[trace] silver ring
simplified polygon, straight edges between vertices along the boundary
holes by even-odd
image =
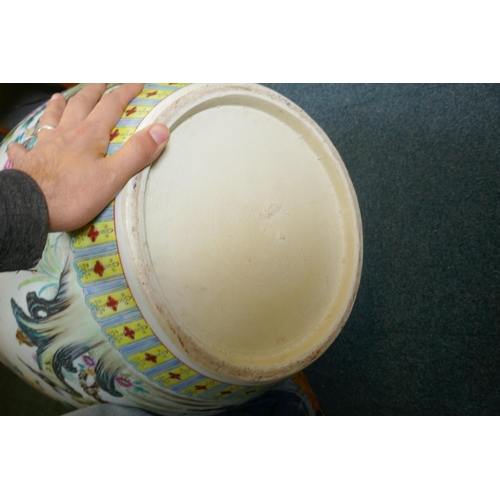
[[[42,125],[36,130],[35,135],[38,135],[40,131],[45,130],[53,130],[57,127],[55,127],[51,125]]]

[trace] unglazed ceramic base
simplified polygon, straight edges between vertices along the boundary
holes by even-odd
[[[359,283],[362,250],[360,217],[355,194],[340,157],[327,137],[304,112],[280,95],[257,85],[218,85],[148,84],[126,109],[111,135],[108,156],[119,150],[135,131],[157,121],[168,124],[172,135],[169,145],[154,165],[133,178],[115,200],[93,222],[73,233],[50,234],[41,261],[33,271],[0,274],[0,359],[33,386],[55,398],[78,407],[103,402],[135,406],[161,414],[212,413],[223,407],[243,403],[313,361],[333,342],[349,315]],[[33,135],[44,107],[27,117],[0,146],[0,168],[12,168],[5,153],[10,142],[20,142],[31,148],[35,142]],[[69,99],[80,87],[66,93]]]
[[[234,382],[272,381],[292,374],[316,359],[336,337],[349,314],[359,281],[361,254],[361,228],[356,198],[342,161],[328,138],[304,112],[278,94],[256,85],[194,85],[176,94],[154,120],[166,123],[171,128],[172,138],[166,151],[149,170],[142,173],[128,185],[118,199],[126,233],[135,235],[123,242],[122,250],[129,252],[130,274],[142,277],[133,284],[139,295],[146,298],[142,306],[164,342],[177,354],[213,376]]]

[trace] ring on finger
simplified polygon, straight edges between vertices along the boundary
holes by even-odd
[[[50,125],[46,124],[48,125],[43,125],[37,128],[35,134],[36,135],[37,135],[43,130],[53,130],[57,127]]]

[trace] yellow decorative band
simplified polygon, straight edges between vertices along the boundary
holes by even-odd
[[[131,104],[126,108],[122,117],[122,120],[144,118],[154,107],[153,105],[147,106],[149,105],[137,105]]]
[[[131,321],[125,324],[119,326],[115,326],[105,329],[106,336],[109,336],[112,343],[119,348],[126,346],[132,343],[149,337],[153,337],[154,335],[149,326],[144,319],[133,321]]]
[[[182,365],[167,372],[154,377],[154,381],[155,380],[165,387],[169,387],[198,374],[186,366]]]
[[[132,137],[137,127],[116,127],[111,131],[110,138],[110,144],[124,143]]]
[[[174,90],[162,90],[148,87],[143,89],[139,95],[134,99],[142,99],[161,100],[176,91]]]
[[[79,281],[84,285],[86,285],[111,278],[122,277],[123,272],[120,260],[118,254],[113,254],[111,255],[102,255],[89,259],[77,261],[75,263]]]
[[[111,292],[95,297],[88,296],[86,300],[87,300],[94,315],[99,320],[123,312],[136,307],[136,304],[128,288],[117,291]]]
[[[85,247],[103,244],[104,243],[116,243],[116,236],[114,224],[114,221],[110,220],[96,220],[85,226],[74,233],[73,234],[72,245],[75,250],[79,250]]]
[[[133,364],[138,370],[143,371],[152,368],[166,361],[174,359],[174,356],[162,345],[158,345],[160,346],[153,347],[143,352],[127,356],[127,360]]]

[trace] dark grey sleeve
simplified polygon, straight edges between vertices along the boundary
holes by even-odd
[[[46,243],[48,231],[48,210],[44,196],[37,184],[31,177],[23,172],[15,170],[0,171],[0,272],[30,269],[35,266],[41,257]]]

